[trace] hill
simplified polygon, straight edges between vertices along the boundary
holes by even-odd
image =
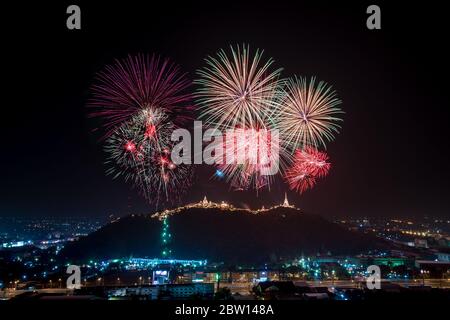
[[[282,258],[293,258],[313,254],[330,252],[335,255],[350,255],[388,247],[387,243],[375,237],[365,234],[349,231],[334,223],[330,222],[319,216],[312,214],[301,213],[298,209],[286,207],[278,207],[256,214],[243,210],[225,210],[218,208],[184,208],[168,218],[170,231],[172,236],[170,246],[175,259],[206,259],[211,262],[223,262],[227,264],[272,262]],[[105,226],[97,231],[66,246],[61,252],[61,256],[72,261],[86,261],[90,259],[107,259],[129,257],[146,257],[153,258],[161,256],[161,238],[162,222],[156,218],[143,215],[131,215]]]

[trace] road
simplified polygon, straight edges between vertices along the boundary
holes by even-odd
[[[450,279],[432,279],[394,280],[387,280],[383,279],[381,284],[381,288],[389,283],[392,284],[397,284],[403,287],[418,286],[425,285],[434,288],[445,288],[450,289]],[[293,281],[297,285],[307,285],[311,287],[358,288],[362,287],[363,283],[352,280],[327,280],[325,281]],[[220,287],[228,287],[233,294],[238,293],[242,295],[247,295],[251,292],[252,288],[255,284],[251,282],[236,282],[232,283],[220,283]],[[0,291],[0,299],[9,299],[22,293],[27,292],[27,290],[5,289]],[[64,294],[69,292],[69,290],[62,288],[48,288],[44,289],[39,289],[36,291],[43,293]]]

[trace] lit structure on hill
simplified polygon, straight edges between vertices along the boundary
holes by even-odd
[[[190,208],[212,208],[227,209],[231,209],[234,207],[233,206],[223,201],[220,203],[215,203],[211,201],[208,201],[207,197],[205,196],[203,200],[197,203],[189,204],[185,207]]]
[[[207,265],[207,260],[191,260],[169,259],[162,259],[156,258],[152,259],[142,258],[131,258],[122,262],[126,265],[126,270],[139,270],[153,268],[162,265],[177,265],[188,266],[199,267]]]
[[[287,196],[287,193],[285,193],[285,198],[283,204],[281,206],[283,207],[294,208],[294,206],[289,204]]]
[[[172,252],[170,248],[171,236],[170,232],[169,227],[168,217],[167,217],[163,219],[163,223],[161,236],[162,246],[162,251],[161,253],[163,258],[167,258],[170,257]]]
[[[206,196],[200,202],[188,204],[174,209],[167,209],[163,211],[155,213],[150,217],[157,218],[163,221],[166,221],[166,218],[172,215],[182,212],[183,210],[195,208],[204,209],[219,209],[225,211],[231,212],[236,211],[247,212],[251,214],[258,214],[272,210],[278,208],[289,208],[301,211],[293,205],[289,204],[286,192],[285,197],[283,203],[267,208],[263,206],[259,209],[254,210],[246,208],[237,208],[230,204],[224,201],[218,203],[208,200]]]

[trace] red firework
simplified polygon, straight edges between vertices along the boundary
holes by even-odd
[[[269,129],[251,129],[237,128],[233,130],[228,130],[223,139],[223,148],[221,156],[222,161],[217,164],[217,168],[230,183],[232,188],[238,190],[246,190],[252,188],[258,190],[265,187],[270,188],[270,185],[284,160],[284,152],[279,146],[278,135],[274,135]]]
[[[170,138],[174,128],[173,124],[167,120],[167,115],[160,109],[150,108],[143,110],[119,127],[105,142],[105,150],[108,156],[107,161],[108,166],[107,173],[115,178],[121,176],[127,181],[131,182],[137,189],[151,204],[160,205],[178,202],[190,185],[192,171],[190,166],[182,164],[176,166],[171,160],[171,151],[173,144]]]
[[[95,83],[91,88],[93,96],[87,105],[95,109],[90,116],[102,118],[107,132],[105,136],[110,136],[115,129],[143,109],[162,109],[170,118],[175,125],[180,125],[191,119],[190,112],[193,106],[185,106],[191,99],[191,94],[186,92],[191,83],[184,74],[181,74],[178,66],[172,63],[167,59],[162,59],[157,56],[139,54],[135,56],[129,56],[122,60],[115,60],[114,64],[106,66],[102,71],[97,74]]]
[[[295,151],[293,165],[287,170],[284,176],[291,190],[295,190],[300,193],[302,193],[311,188],[316,184],[317,178],[325,177],[330,170],[331,164],[327,162],[328,158],[327,154],[311,147],[306,147],[305,149]]]

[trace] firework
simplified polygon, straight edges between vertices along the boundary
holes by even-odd
[[[152,55],[137,55],[128,57],[122,60],[115,60],[114,64],[106,66],[102,72],[98,72],[95,83],[91,88],[93,96],[88,105],[94,109],[90,116],[102,118],[108,136],[118,127],[141,111],[150,108],[158,108],[164,110],[174,124],[179,125],[189,118],[190,107],[182,106],[190,100],[190,94],[184,92],[190,85],[184,74],[180,73],[178,66],[165,59]]]
[[[286,181],[287,181],[291,190],[295,190],[301,193],[313,187],[316,183],[317,178],[325,177],[328,173],[331,166],[329,162],[327,162],[328,158],[325,152],[321,152],[316,149],[311,147],[308,147],[303,150],[296,150],[294,157],[292,166],[286,171],[284,176]]]
[[[343,121],[337,117],[342,112],[339,106],[341,102],[332,87],[321,81],[317,85],[314,76],[309,82],[304,78],[296,78],[288,80],[284,89],[284,96],[274,115],[274,124],[276,128],[279,128],[281,137],[287,148],[293,151],[299,148],[304,148],[310,146],[317,147],[321,146],[326,147],[325,142],[333,140],[339,128],[338,122]]]
[[[269,70],[273,62],[272,58],[262,64],[262,51],[257,51],[252,57],[248,45],[235,48],[231,47],[231,55],[227,55],[224,50],[220,50],[215,58],[210,56],[206,59],[207,66],[203,69],[198,71],[199,79],[194,82],[200,86],[196,95],[201,113],[200,117],[210,126],[221,130],[239,128],[264,128],[267,124],[268,118],[277,103],[277,96],[279,92],[280,82],[279,77],[281,69],[270,72]]]
[[[273,131],[265,129],[237,129],[229,132],[228,130],[224,138],[223,151],[222,150],[224,162],[218,164],[215,176],[221,179],[225,177],[232,187],[237,190],[244,190],[252,188],[258,190],[264,187],[270,188],[270,186],[278,172],[280,167],[285,167],[289,156],[280,147],[278,134]]]
[[[231,150],[237,155],[246,155],[238,161],[228,161],[218,165],[218,169],[221,173],[220,177],[225,177],[234,189],[247,189],[252,187],[257,190],[266,186],[270,186],[274,174],[267,174],[269,164],[278,163],[280,156],[278,141],[271,153],[267,154],[268,162],[257,159],[265,150],[270,148],[271,140],[261,136],[261,132],[266,132],[271,120],[270,116],[277,105],[280,92],[281,81],[279,77],[282,69],[270,71],[273,61],[271,58],[264,62],[262,58],[263,52],[258,50],[252,55],[248,46],[230,47],[230,55],[221,49],[215,57],[208,57],[206,61],[207,67],[197,72],[200,78],[194,82],[199,85],[196,95],[200,111],[200,118],[204,120],[207,126],[218,129],[223,132],[231,130],[235,132],[241,130],[240,136],[245,135],[245,132],[252,132],[254,136],[249,139],[244,139],[232,146],[224,144],[224,155]]]
[[[303,150],[297,150],[294,156],[295,163],[307,168],[309,172],[310,172],[316,177],[323,177],[327,175],[330,169],[331,165],[328,161],[328,156],[326,153],[318,151],[317,149],[311,147],[307,147]]]
[[[172,144],[170,138],[174,125],[169,121],[166,113],[160,109],[149,108],[142,110],[122,125],[107,139],[105,149],[108,156],[107,164],[110,166],[106,173],[116,178],[121,176],[138,188],[143,195],[152,203],[158,204],[162,202],[173,202],[179,199],[190,183],[191,172],[190,167],[183,165],[176,166],[171,160],[170,155]]]

